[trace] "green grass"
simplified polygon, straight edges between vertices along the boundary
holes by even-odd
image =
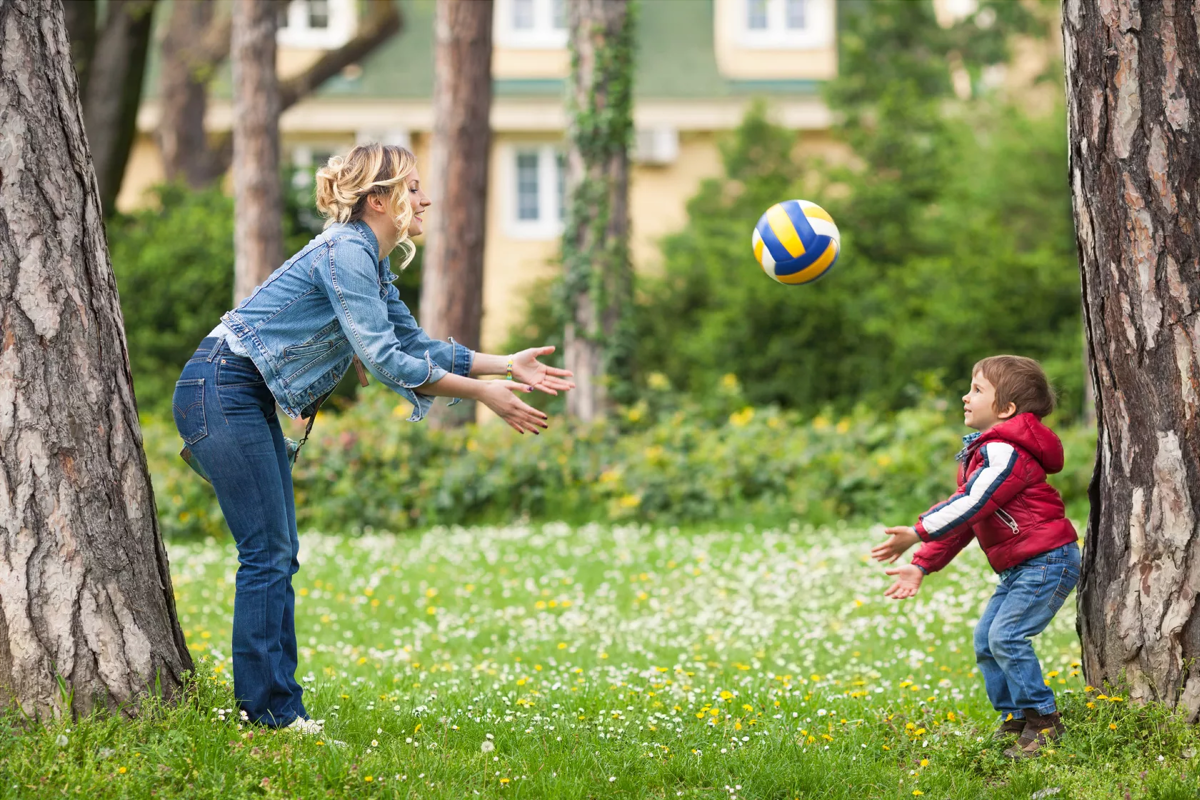
[[[864,555],[876,535],[862,530],[681,532],[667,529],[552,526],[430,531],[421,536],[303,537],[297,608],[301,680],[310,714],[326,719],[327,737],[307,737],[241,724],[235,715],[228,657],[236,559],[232,545],[179,543],[169,549],[181,621],[198,667],[192,696],[172,709],[150,703],[136,722],[104,718],[56,722],[26,733],[7,720],[0,730],[0,797],[359,798],[364,797],[893,798],[1193,798],[1200,792],[1199,735],[1160,707],[1140,707],[1085,689],[1078,671],[1072,599],[1036,645],[1065,710],[1069,733],[1051,753],[1012,765],[988,737],[995,723],[973,663],[971,629],[996,580],[976,547],[928,581],[915,599],[897,604],[880,596],[887,579]]]

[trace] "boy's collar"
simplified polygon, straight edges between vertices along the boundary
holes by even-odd
[[[979,430],[962,436],[963,447],[956,455],[956,460],[961,461],[965,460],[973,445],[983,434]]]

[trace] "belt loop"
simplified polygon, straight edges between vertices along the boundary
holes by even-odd
[[[225,343],[224,337],[218,337],[218,340],[208,355],[206,360],[211,363],[216,357],[221,348]]]

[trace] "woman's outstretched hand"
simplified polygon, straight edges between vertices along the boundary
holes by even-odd
[[[513,378],[549,395],[556,395],[561,391],[567,391],[575,388],[575,384],[569,380],[573,375],[571,371],[550,367],[541,363],[538,358],[552,353],[556,350],[552,345],[523,350],[513,355]]]
[[[516,396],[515,392],[531,392],[531,386],[513,381],[486,381],[481,391],[480,401],[521,434],[528,431],[538,435],[541,429],[548,428],[547,415],[541,411],[528,405]]]

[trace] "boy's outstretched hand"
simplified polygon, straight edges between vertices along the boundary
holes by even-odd
[[[885,570],[885,574],[896,576],[896,581],[884,592],[885,596],[895,599],[905,599],[913,596],[918,592],[924,576],[923,570],[914,565],[908,564]]]
[[[911,526],[887,527],[884,532],[890,536],[885,542],[874,547],[870,552],[871,557],[879,562],[893,563],[906,551],[912,546],[920,542],[920,538]]]

